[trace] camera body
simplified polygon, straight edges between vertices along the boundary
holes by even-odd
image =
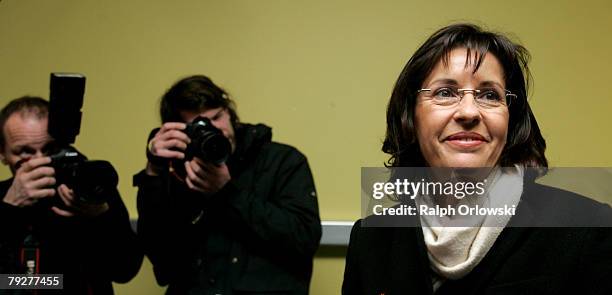
[[[72,146],[67,146],[50,155],[51,161],[51,165],[55,171],[56,184],[65,184],[73,190],[77,198],[82,202],[99,204],[105,202],[108,195],[110,195],[118,183],[118,176],[113,166],[108,161],[89,160],[82,154]]]
[[[110,163],[106,161],[90,161],[72,145],[80,131],[82,113],[81,112],[85,87],[85,77],[79,74],[61,73],[51,73],[50,88],[50,100],[48,126],[48,133],[55,141],[55,148],[50,154],[51,162],[50,166],[55,170],[56,185],[65,184],[73,190],[76,196],[83,202],[96,203],[104,203],[109,192],[115,189],[118,182],[118,175]],[[58,199],[56,203],[63,203]]]
[[[191,140],[185,151],[185,160],[190,160],[194,157],[197,157],[207,162],[218,164],[224,163],[229,157],[231,153],[231,145],[228,139],[223,135],[222,131],[216,128],[208,118],[198,116],[191,122],[187,124],[184,131]]]

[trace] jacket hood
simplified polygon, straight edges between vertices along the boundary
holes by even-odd
[[[248,159],[254,154],[256,154],[263,145],[271,142],[272,136],[272,129],[264,124],[256,124],[256,125],[245,123],[241,123],[236,129],[236,150],[232,156],[233,160],[241,162],[244,160]]]

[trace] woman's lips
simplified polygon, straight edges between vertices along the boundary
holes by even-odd
[[[460,132],[450,135],[444,140],[453,146],[463,149],[470,148],[474,148],[479,146],[487,142],[485,137],[475,132]]]

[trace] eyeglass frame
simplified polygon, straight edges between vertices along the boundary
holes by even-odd
[[[459,96],[459,100],[451,106],[455,106],[459,104],[465,95],[466,92],[472,92],[472,95],[475,97],[483,91],[482,89],[459,88],[457,88],[456,91]],[[502,104],[509,108],[511,104],[511,98],[516,99],[518,98],[517,94],[512,93],[511,90],[503,89],[505,95],[504,99],[506,104]],[[432,91],[435,89],[430,88],[422,88],[416,91],[417,95],[425,91]],[[436,89],[437,90],[441,88],[448,88],[453,90],[453,87],[444,86]],[[476,104],[479,106],[483,106],[477,102]],[[447,105],[450,106],[452,105]]]

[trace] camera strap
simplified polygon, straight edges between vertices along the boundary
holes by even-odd
[[[39,272],[40,251],[39,244],[38,240],[34,236],[30,227],[29,233],[26,236],[23,242],[20,253],[20,259],[21,265],[25,270],[25,274],[31,275],[32,274],[38,274]]]

